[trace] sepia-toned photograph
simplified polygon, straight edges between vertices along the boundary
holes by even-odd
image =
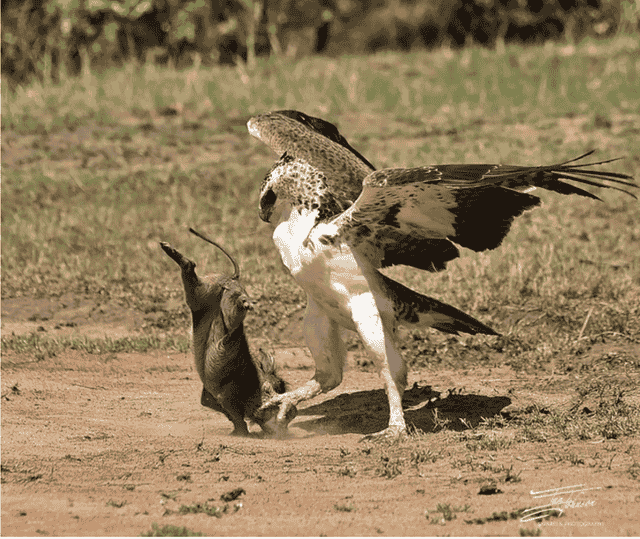
[[[241,537],[640,536],[640,1],[625,0],[5,0],[1,8],[1,529],[2,537],[236,536]]]

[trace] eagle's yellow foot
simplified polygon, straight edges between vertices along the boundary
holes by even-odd
[[[389,426],[389,427],[379,432],[368,435],[360,439],[360,442],[367,441],[376,442],[387,441],[391,441],[398,440],[409,436],[405,428],[401,426]]]

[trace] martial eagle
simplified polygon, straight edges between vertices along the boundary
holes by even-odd
[[[285,110],[258,115],[248,120],[248,131],[281,156],[262,182],[259,205],[260,218],[273,226],[273,239],[287,268],[308,296],[304,325],[306,341],[316,364],[315,376],[298,389],[275,396],[262,408],[278,407],[277,420],[284,429],[294,407],[300,402],[332,389],[341,384],[346,351],[340,337],[340,326],[357,332],[382,375],[390,407],[389,427],[373,436],[398,436],[406,431],[401,401],[407,381],[407,368],[395,338],[397,325],[431,327],[447,333],[497,334],[493,329],[456,308],[416,292],[382,274],[378,269],[401,264],[433,272],[444,270],[447,262],[459,256],[456,244],[477,251],[497,248],[507,233],[514,218],[541,203],[530,191],[538,187],[564,194],[577,194],[598,200],[595,195],[563,180],[633,193],[602,181],[634,188],[629,175],[584,168],[612,161],[574,164],[592,152],[560,164],[538,167],[481,164],[429,166],[378,170],[346,141],[333,124],[297,111]]]

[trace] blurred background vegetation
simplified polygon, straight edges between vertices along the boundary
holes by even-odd
[[[97,71],[124,65],[128,61],[183,67],[244,62],[252,63],[256,56],[274,55],[291,58],[320,53],[328,55],[355,54],[383,50],[410,50],[443,46],[461,47],[472,43],[497,48],[506,42],[537,43],[552,40],[575,43],[586,37],[609,37],[620,33],[637,34],[640,30],[640,1],[632,0],[370,0],[366,2],[351,0],[3,0],[2,5],[2,73],[12,85],[27,83],[34,78],[56,81],[88,70]]]

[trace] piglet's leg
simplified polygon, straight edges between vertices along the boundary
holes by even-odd
[[[221,404],[216,400],[214,396],[203,387],[201,398],[201,405],[211,408],[213,410],[223,413],[234,425],[234,429],[231,434],[239,436],[248,436],[249,432],[245,421],[244,420],[244,414],[237,410],[235,410],[233,405],[229,406],[229,409],[223,408]]]

